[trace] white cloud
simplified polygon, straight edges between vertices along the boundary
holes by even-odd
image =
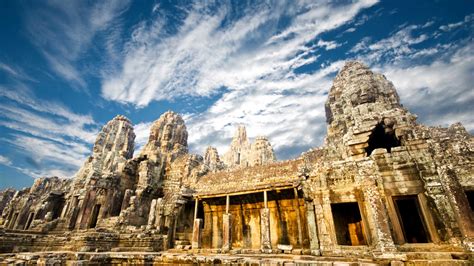
[[[32,81],[36,81],[36,80],[28,76],[22,69],[17,66],[12,65],[1,62],[0,63],[0,71],[4,71],[3,72],[8,74],[9,78],[13,78],[23,80]]]
[[[224,24],[224,20],[230,9],[225,6],[212,13],[201,7],[195,7],[188,11],[186,18],[176,34],[168,35],[164,26],[167,22],[160,16],[152,23],[142,23],[136,29],[129,44],[121,70],[116,74],[104,77],[102,88],[102,94],[106,99],[133,104],[144,107],[154,100],[167,100],[182,96],[209,96],[222,87],[237,90],[254,85],[259,80],[266,79],[271,82],[293,79],[293,69],[315,61],[317,56],[310,54],[318,46],[306,47],[306,43],[321,33],[338,27],[351,20],[362,9],[376,3],[375,1],[362,1],[342,6],[314,5],[309,8],[305,5],[295,5],[289,10],[283,7],[271,8],[265,5],[245,11],[245,16],[230,24]],[[274,27],[276,20],[285,12],[292,12],[296,17],[288,27],[280,34]],[[334,48],[335,43],[327,42],[325,48]]]
[[[472,27],[471,21],[473,21],[474,19],[474,14],[469,15],[465,16],[464,20],[454,23],[452,23],[440,26],[439,29],[443,31],[450,31],[460,27],[464,25],[470,25],[468,26]]]
[[[84,156],[86,151],[84,150],[83,146],[77,143],[58,143],[53,141],[41,139],[36,137],[32,137],[16,134],[10,143],[20,149],[34,156],[40,166],[47,162],[54,162],[60,165],[62,164],[75,167],[82,165],[86,156]],[[46,170],[44,174],[51,171],[56,171],[59,169],[48,169],[47,166],[41,170]],[[91,151],[87,149],[87,154]]]
[[[413,48],[414,45],[419,44],[429,39],[431,37],[425,33],[418,32],[422,27],[423,29],[424,25],[409,25],[402,28],[393,34],[383,39],[373,42],[372,38],[368,37],[365,37],[350,50],[349,53],[355,55],[364,61],[375,63],[380,61],[389,60],[398,62],[417,52],[417,50]]]
[[[356,30],[356,28],[352,27],[350,28],[349,28],[344,32],[350,33],[351,32],[355,32]]]
[[[12,162],[8,157],[0,155],[0,164],[2,164],[8,166],[12,165]]]
[[[463,122],[464,126],[470,131],[474,130],[473,104],[474,100],[474,51],[474,45],[471,43],[455,49],[448,58],[440,57],[428,64],[414,64],[408,67],[401,67],[391,64],[387,64],[379,66],[381,72],[385,74],[389,80],[393,82],[399,93],[402,103],[415,113],[419,114],[422,122],[432,125],[440,125],[447,126],[456,122]]]
[[[293,158],[303,151],[322,143],[326,128],[324,108],[324,103],[327,98],[326,94],[332,83],[332,78],[336,71],[342,66],[344,62],[337,61],[313,74],[304,76],[294,81],[281,85],[274,82],[274,86],[262,83],[256,84],[255,87],[228,92],[207,111],[200,114],[189,114],[185,117],[189,132],[190,151],[202,154],[207,146],[211,145],[216,147],[221,155],[227,151],[236,126],[242,124],[246,125],[249,137],[255,137],[261,135],[268,136],[270,141],[277,152],[279,159]],[[294,89],[282,89],[295,84],[300,84]]]
[[[12,67],[6,64],[0,62],[0,70],[1,70],[11,75],[15,76],[19,76],[19,74],[17,70],[16,70]]]
[[[168,100],[182,96],[209,96],[224,86],[227,92],[202,114],[186,114],[191,152],[202,153],[207,145],[213,144],[223,153],[233,134],[235,124],[242,123],[248,125],[249,136],[268,135],[280,158],[287,158],[301,152],[302,147],[308,148],[322,142],[323,133],[325,129],[324,102],[332,81],[330,76],[343,64],[339,61],[313,74],[297,74],[293,71],[299,67],[316,62],[319,56],[314,52],[321,47],[333,49],[340,45],[334,41],[320,39],[313,47],[305,45],[311,40],[315,40],[320,33],[334,29],[351,21],[362,9],[374,5],[377,1],[361,1],[339,6],[302,3],[300,6],[292,3],[271,8],[265,5],[247,10],[242,18],[229,24],[223,23],[230,9],[225,6],[212,13],[201,7],[195,7],[187,11],[187,15],[176,34],[168,35],[164,26],[166,22],[160,17],[152,23],[142,23],[135,29],[128,47],[121,71],[113,75],[104,77],[102,95],[107,99],[144,107],[154,100]],[[286,11],[295,17],[284,31],[280,32],[275,28],[276,22]],[[148,123],[135,128],[144,130]]]
[[[41,6],[33,10],[28,10],[25,14],[27,31],[33,44],[38,48],[48,62],[52,70],[62,78],[84,88],[86,84],[77,65],[77,61],[90,47],[97,32],[105,30],[109,25],[127,9],[129,4],[128,0],[119,0],[115,1],[100,1],[88,7],[86,2],[78,1],[50,1],[40,4]]]
[[[326,41],[319,39],[321,40],[318,40],[317,46],[323,47],[327,50],[331,50],[336,48],[342,45],[334,41]]]
[[[60,104],[36,99],[26,87],[19,86],[13,89],[1,87],[0,95],[4,100],[0,108],[0,125],[13,131],[0,139],[2,143],[15,147],[16,152],[20,154],[25,160],[15,162],[9,165],[24,173],[34,177],[63,174],[67,177],[71,176],[80,166],[85,159],[90,153],[90,147],[94,140],[99,127],[90,115],[77,114]]]

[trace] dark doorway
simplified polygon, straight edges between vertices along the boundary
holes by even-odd
[[[357,202],[352,202],[348,203],[341,203],[331,204],[331,208],[333,216],[337,240],[338,245],[349,245],[353,246],[360,245],[366,245],[367,243],[365,236],[362,220],[358,204]]]
[[[366,150],[368,157],[374,149],[380,148],[384,148],[390,153],[392,147],[396,147],[400,146],[400,141],[395,137],[395,132],[392,127],[387,126],[383,123],[379,123],[374,129],[371,134],[369,138],[368,146]]]
[[[34,213],[32,213],[34,212],[30,213],[28,217],[27,222],[25,225],[24,230],[28,230],[31,225],[32,222],[34,217]]]
[[[89,228],[95,228],[97,223],[99,213],[101,206],[100,204],[96,204],[93,209],[91,219],[89,224]]]
[[[191,234],[193,229],[194,217],[195,201],[193,200],[188,200],[181,209],[178,216],[176,228],[176,233],[184,233]]]
[[[412,196],[406,196],[394,197],[395,204],[405,240],[408,243],[426,243],[430,242],[429,238],[423,218],[421,212],[416,194]]]
[[[52,208],[52,218],[53,220],[59,218],[64,207],[65,203],[64,195],[62,194],[51,194],[50,199],[51,202],[53,207]]]
[[[470,191],[465,191],[465,193],[467,197],[470,207],[471,211],[474,211],[474,191],[472,190]]]

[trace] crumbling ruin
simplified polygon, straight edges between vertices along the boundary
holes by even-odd
[[[209,147],[203,157],[188,153],[186,125],[180,115],[167,111],[151,127],[149,140],[139,155],[133,157],[134,135],[131,121],[119,115],[105,125],[97,138],[91,155],[72,180],[55,178],[38,178],[31,188],[15,192],[7,190],[0,194],[0,253],[54,251],[83,252],[81,256],[90,259],[87,252],[109,252],[108,262],[121,260],[111,254],[123,251],[139,251],[145,254],[158,251],[213,254],[291,254],[295,256],[307,255],[308,260],[343,258],[353,261],[364,260],[383,263],[421,262],[469,264],[472,260],[474,229],[474,155],[473,138],[460,123],[446,128],[424,126],[416,122],[416,117],[401,105],[395,88],[383,75],[374,73],[360,62],[348,62],[336,77],[326,102],[327,136],[323,146],[310,150],[293,160],[277,161],[267,137],[257,137],[253,144],[248,140],[244,126],[239,127],[227,153],[221,159],[215,148]],[[157,262],[156,257],[138,257],[134,262]],[[27,258],[40,260],[45,258],[33,255]]]

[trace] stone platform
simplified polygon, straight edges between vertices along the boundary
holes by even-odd
[[[352,266],[361,265],[367,266],[374,265],[473,265],[474,261],[466,257],[448,253],[430,254],[412,253],[407,257],[411,258],[407,261],[385,260],[375,260],[355,258],[330,257],[303,255],[277,254],[237,254],[233,255],[225,254],[208,253],[203,251],[190,251],[188,252],[59,252],[11,253],[0,254],[0,265],[96,265],[113,264],[122,265],[127,264],[150,265],[218,265],[222,264],[227,265],[328,265],[350,265]]]

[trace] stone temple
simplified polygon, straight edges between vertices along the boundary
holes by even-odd
[[[395,88],[383,75],[374,73],[360,62],[348,62],[337,75],[326,100],[327,135],[322,146],[309,150],[293,160],[277,161],[269,139],[260,136],[250,141],[243,126],[239,126],[227,152],[221,156],[210,146],[203,156],[188,153],[187,128],[181,116],[167,111],[152,125],[148,142],[135,157],[133,124],[124,116],[117,116],[103,127],[96,140],[91,154],[72,179],[37,178],[32,187],[18,191],[9,189],[0,193],[0,262],[49,264],[73,262],[78,263],[142,263],[162,265],[168,263],[212,263],[265,264],[303,263],[321,265],[472,265],[474,245],[474,139],[460,123],[454,124],[448,128],[430,127],[417,123],[416,116],[401,105]]]

